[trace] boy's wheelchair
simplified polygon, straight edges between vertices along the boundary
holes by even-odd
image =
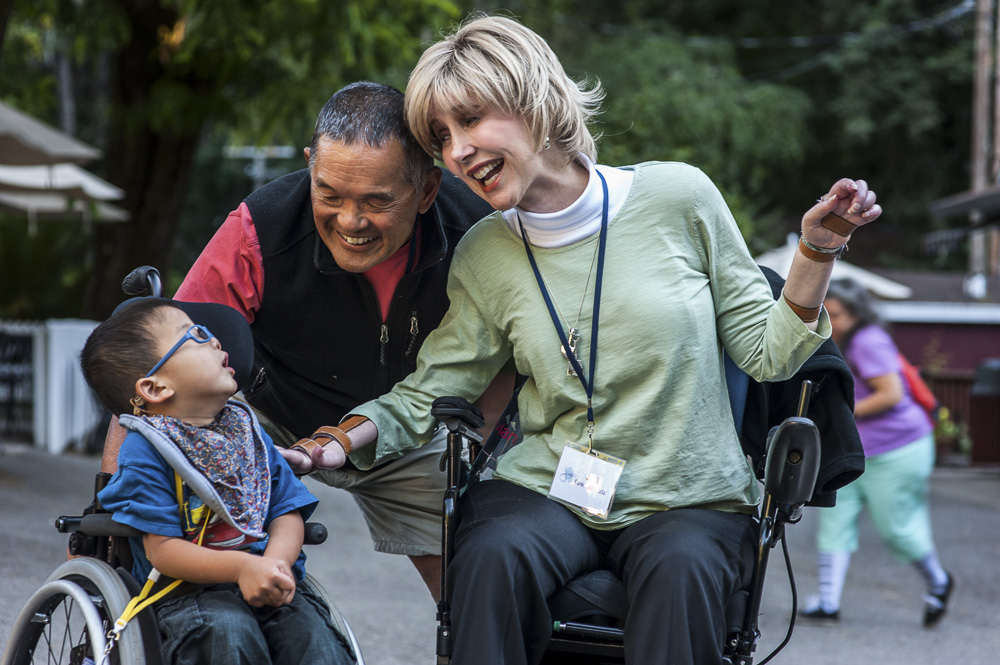
[[[157,665],[161,662],[159,630],[152,612],[140,612],[115,639],[109,639],[114,623],[122,614],[131,599],[140,592],[140,584],[130,573],[130,556],[125,538],[140,535],[136,530],[112,521],[110,513],[102,512],[96,501],[81,516],[59,517],[55,525],[60,532],[70,534],[68,553],[75,557],[61,564],[29,599],[16,619],[0,661],[4,665],[19,665],[34,663],[85,665]],[[363,665],[364,661],[355,636],[327,593],[311,576],[307,575],[304,584],[327,602],[334,627],[348,642],[358,665]],[[328,534],[320,523],[307,523],[306,544],[321,544]],[[98,474],[96,494],[110,478],[110,474]]]
[[[130,574],[132,558],[126,538],[142,535],[135,529],[113,521],[110,514],[101,507],[96,495],[110,481],[111,473],[97,473],[93,502],[78,516],[61,516],[54,522],[58,532],[69,534],[68,554],[72,557],[59,566],[29,599],[16,619],[0,659],[0,665],[23,665],[31,663],[82,665],[160,665],[160,633],[152,611],[140,611],[117,635],[113,634],[114,624],[126,609],[131,599],[140,593],[140,583]],[[358,643],[350,627],[324,589],[308,573],[303,584],[327,603],[332,624],[347,643],[358,665],[365,665]],[[155,269],[143,266],[130,274],[122,285],[126,294],[137,295],[148,289],[155,297],[160,295],[159,277]],[[322,524],[306,523],[305,544],[319,544],[325,541],[328,532]],[[253,360],[234,356],[231,351],[231,365],[235,368],[239,385],[243,386]],[[248,328],[236,332],[244,338],[232,341],[232,348],[253,351]]]
[[[804,504],[812,498],[820,466],[820,439],[817,426],[804,416],[812,383],[803,381],[797,416],[789,417],[769,432],[763,470],[764,494],[759,521],[759,535],[751,584],[732,597],[726,610],[727,627],[723,662],[727,665],[751,665],[759,636],[758,619],[769,552],[779,541],[783,544],[786,563],[791,571],[784,535],[784,525],[798,521]],[[578,577],[547,600],[553,620],[553,632],[543,662],[552,665],[563,663],[624,663],[623,627],[627,606],[624,584],[608,570],[595,570]],[[483,418],[467,401],[453,397],[442,397],[434,402],[433,415],[448,428],[448,482],[444,503],[443,531],[442,596],[438,611],[437,664],[446,665],[451,662],[452,629],[447,591],[449,562],[453,554],[459,496],[466,482],[474,482],[495,463],[495,456],[509,445],[517,429],[516,416],[507,411],[485,445],[476,429],[483,426]],[[727,376],[735,423],[740,423],[748,378],[727,360]],[[792,580],[792,611],[788,634],[775,653],[787,643],[794,625],[796,598]],[[468,459],[462,459],[467,443]]]

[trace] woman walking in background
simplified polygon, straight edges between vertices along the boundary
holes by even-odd
[[[841,595],[852,553],[858,548],[858,519],[865,506],[882,540],[897,558],[913,564],[926,583],[923,624],[927,629],[936,625],[944,615],[955,579],[941,567],[934,544],[927,500],[928,482],[934,463],[933,426],[923,409],[915,402],[902,377],[898,349],[882,325],[865,288],[850,280],[838,280],[830,284],[824,304],[833,328],[832,337],[844,355],[855,379],[855,415],[866,458],[866,472],[857,480],[838,491],[837,506],[819,511],[819,528],[817,536],[819,593],[809,599],[801,613],[802,618],[826,623],[838,623]]]

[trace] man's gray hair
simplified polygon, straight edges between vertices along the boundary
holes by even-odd
[[[433,167],[433,158],[421,148],[410,132],[404,120],[404,95],[397,88],[373,82],[363,81],[351,84],[338,91],[330,98],[319,113],[310,145],[309,168],[313,168],[320,139],[325,138],[349,145],[363,144],[378,148],[383,146],[389,141],[398,141],[403,149],[405,163],[400,166],[403,180],[420,190]]]

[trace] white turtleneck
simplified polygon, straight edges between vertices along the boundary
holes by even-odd
[[[541,248],[554,248],[566,246],[596,234],[600,230],[603,202],[603,192],[597,170],[604,176],[608,186],[609,198],[609,220],[614,218],[625,202],[633,180],[633,172],[602,165],[596,165],[586,156],[581,153],[576,159],[588,169],[590,176],[586,189],[576,201],[563,210],[551,213],[535,213],[516,207],[503,212],[504,220],[520,238],[519,217],[531,244]]]

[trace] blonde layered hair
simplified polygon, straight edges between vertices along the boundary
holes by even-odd
[[[430,126],[437,114],[443,111],[472,110],[483,107],[522,118],[540,150],[547,141],[570,156],[583,153],[593,161],[597,159],[596,138],[590,134],[589,125],[597,114],[604,94],[599,83],[576,82],[569,78],[553,51],[541,37],[512,19],[501,17],[474,18],[424,52],[411,75],[405,93],[405,117],[410,130],[420,145],[432,155],[441,156],[441,146]]]

